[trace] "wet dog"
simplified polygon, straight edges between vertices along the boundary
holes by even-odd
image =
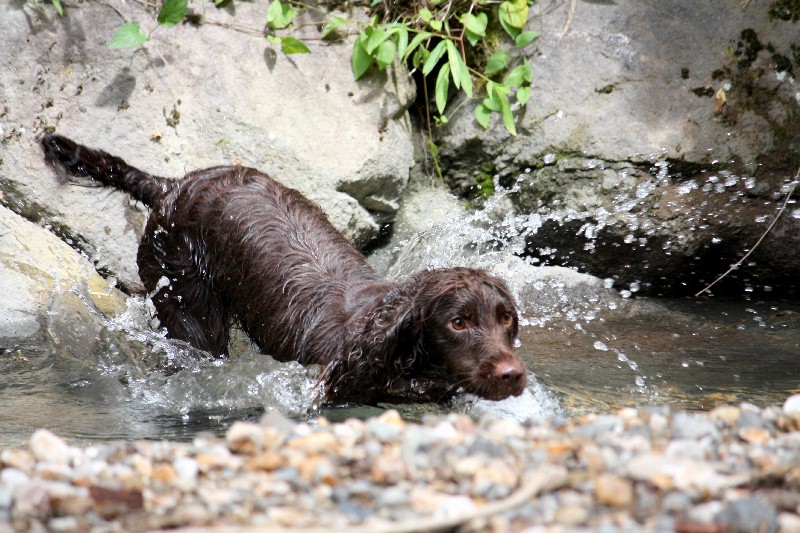
[[[45,135],[41,142],[46,160],[62,182],[81,176],[124,191],[152,210],[137,255],[140,277],[151,295],[159,320],[170,336],[221,357],[227,354],[228,324],[235,319],[262,351],[281,361],[326,365],[326,397],[331,401],[377,401],[383,399],[442,400],[461,390],[494,400],[521,394],[526,384],[526,368],[513,351],[519,324],[515,301],[503,281],[480,270],[461,268],[438,269],[419,272],[396,284],[381,279],[360,254],[329,222],[321,209],[298,192],[284,186],[257,170],[239,166],[222,166],[195,171],[178,180],[149,175],[113,155],[87,147],[59,135]]]

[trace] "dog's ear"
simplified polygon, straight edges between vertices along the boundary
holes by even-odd
[[[424,333],[423,329],[424,311],[421,307],[416,294],[398,290],[387,295],[377,312],[369,328],[370,340],[373,350],[372,356],[381,359],[380,364],[385,367],[393,369],[393,374],[400,374],[418,364],[420,360],[424,355]]]

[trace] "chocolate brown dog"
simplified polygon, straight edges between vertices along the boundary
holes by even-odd
[[[480,270],[458,268],[421,271],[396,284],[382,280],[353,246],[330,224],[321,209],[298,192],[284,186],[258,170],[237,166],[225,166],[190,172],[181,181],[149,175],[100,150],[88,148],[59,135],[46,135],[41,142],[47,160],[62,181],[81,176],[123,190],[152,210],[138,252],[139,275],[152,297],[158,318],[170,337],[183,340],[217,356],[226,355],[229,321],[236,320],[263,352],[279,360],[326,365],[328,399],[332,401],[371,401],[392,397],[441,400],[460,390],[496,400],[523,393],[527,370],[512,349],[518,332],[518,317],[514,300],[503,281]]]

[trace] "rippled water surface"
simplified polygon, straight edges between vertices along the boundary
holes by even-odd
[[[522,328],[520,352],[536,376],[525,395],[499,403],[463,398],[448,406],[424,405],[399,406],[405,417],[416,420],[430,412],[458,411],[520,419],[572,414],[654,403],[667,403],[686,408],[707,409],[719,403],[749,401],[760,405],[782,401],[789,393],[800,391],[800,306],[791,304],[698,302],[689,300],[667,302],[663,309],[630,318],[552,321],[546,324]],[[73,440],[90,441],[113,439],[188,439],[200,432],[222,432],[234,419],[256,419],[267,409],[276,409],[298,419],[364,417],[378,413],[384,407],[358,406],[337,409],[319,408],[312,390],[317,374],[294,364],[280,364],[255,353],[228,362],[206,361],[177,370],[144,372],[140,363],[112,358],[96,366],[40,346],[19,346],[0,355],[0,394],[4,405],[0,417],[0,445],[23,444],[34,430],[43,426]],[[175,357],[189,357],[184,346],[171,346]]]
[[[717,299],[654,301],[628,306],[614,293],[612,298],[596,297],[603,291],[594,287],[587,298],[564,290],[569,283],[530,280],[533,271],[518,257],[524,254],[527,238],[534,236],[545,220],[564,221],[592,216],[601,222],[583,227],[587,249],[608,212],[578,213],[570,211],[516,215],[506,211],[508,190],[498,189],[482,209],[454,217],[449,210],[438,225],[422,230],[396,248],[389,277],[400,277],[418,269],[464,264],[488,268],[507,279],[513,291],[529,285],[527,295],[517,294],[528,325],[521,329],[519,351],[532,373],[526,393],[499,403],[460,397],[450,405],[398,405],[406,419],[417,420],[429,413],[455,411],[523,420],[663,402],[688,409],[708,409],[720,403],[752,402],[761,405],[783,401],[787,395],[800,391],[800,303],[759,301],[747,293],[737,301],[721,302]],[[188,439],[201,432],[223,433],[233,420],[258,418],[267,410],[276,410],[296,419],[367,417],[387,407],[321,408],[314,391],[319,369],[305,369],[296,364],[280,364],[247,348],[245,341],[239,357],[223,362],[212,360],[181,343],[171,342],[153,331],[152,312],[145,300],[133,297],[123,316],[108,323],[91,349],[83,345],[90,340],[72,333],[70,320],[57,320],[62,314],[51,312],[47,339],[18,346],[0,346],[0,445],[25,443],[35,429],[43,427],[78,442],[114,439]],[[659,183],[668,179],[665,167],[659,169],[648,189],[637,190],[635,198],[614,208],[627,216],[632,226],[642,226],[640,201]],[[622,296],[635,296],[638,287],[618,287]]]
[[[761,405],[782,402],[788,394],[800,392],[800,306],[793,303],[766,303],[697,301],[687,300],[660,302],[667,312],[627,318],[581,322],[552,323],[542,328],[529,328],[522,335],[525,356],[529,366],[550,390],[558,392],[567,412],[595,411],[648,403],[667,403],[688,409],[708,409],[722,403],[750,402]]]

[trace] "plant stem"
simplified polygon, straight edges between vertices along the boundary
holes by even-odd
[[[786,198],[776,216],[752,248],[738,261],[733,265],[724,273],[703,289],[695,294],[694,297],[698,297],[702,294],[707,291],[718,282],[724,278],[731,272],[737,269],[753,252],[761,243],[774,226],[784,211],[798,184],[798,179],[800,179],[800,168],[798,168],[793,184],[787,194]]]

